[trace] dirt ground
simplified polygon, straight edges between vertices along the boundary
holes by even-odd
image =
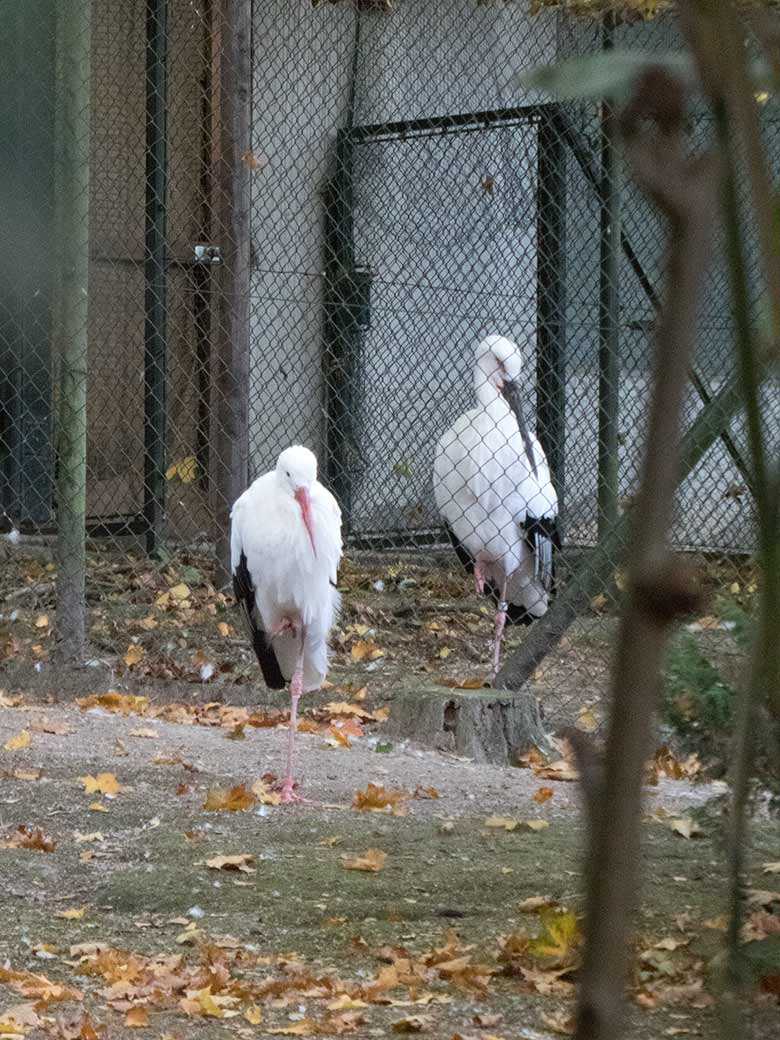
[[[484,679],[490,626],[480,604],[463,596],[463,578],[448,566],[431,573],[408,563],[345,570],[345,610],[336,640],[330,688],[305,700],[298,764],[302,805],[276,805],[288,731],[284,702],[262,690],[227,598],[214,589],[198,560],[162,567],[105,557],[93,571],[92,665],[67,673],[53,665],[48,562],[28,557],[2,572],[0,744],[0,1037],[154,1038],[417,1034],[447,1040],[538,1040],[568,1033],[580,953],[583,831],[575,774],[569,760],[505,768],[481,765],[383,737],[383,718],[393,710],[393,688],[414,676],[451,685]],[[723,942],[722,785],[670,779],[664,772],[697,772],[667,755],[647,792],[637,974],[631,984],[631,1038],[717,1035],[713,963]],[[571,716],[587,727],[598,721],[612,620],[593,611],[537,680],[541,690],[568,695]],[[780,868],[780,826],[763,817],[756,826],[750,878],[749,948],[767,950],[780,933],[780,898],[773,873]],[[749,1003],[756,1036],[771,1036],[777,1022],[776,969],[757,972],[767,992]]]

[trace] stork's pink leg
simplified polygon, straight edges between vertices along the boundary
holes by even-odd
[[[505,580],[501,588],[501,597],[498,607],[495,620],[495,637],[493,655],[493,678],[498,673],[499,669],[500,654],[501,642],[505,626],[507,616],[508,604],[506,600],[507,583]]]
[[[282,802],[287,803],[300,800],[299,796],[294,792],[294,784],[293,773],[295,740],[297,725],[297,707],[299,699],[302,694],[305,638],[305,628],[301,625],[301,647],[294,673],[292,677],[290,686],[291,698],[291,709],[288,739],[287,763],[286,772],[281,794]]]
[[[476,591],[479,596],[484,595],[484,585],[486,578],[486,569],[485,565],[482,561],[476,560],[474,564],[474,575]]]

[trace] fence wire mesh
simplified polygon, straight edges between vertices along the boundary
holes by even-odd
[[[648,395],[652,340],[662,283],[663,226],[614,151],[601,105],[553,104],[517,86],[518,70],[620,44],[662,50],[681,46],[670,19],[612,29],[548,10],[532,16],[525,4],[482,4],[473,0],[313,3],[306,0],[219,4],[212,0],[68,0],[58,18],[45,0],[0,3],[8,28],[0,104],[7,149],[0,312],[0,505],[5,529],[3,655],[49,661],[54,566],[46,552],[63,514],[57,489],[62,470],[63,335],[86,349],[86,498],[91,648],[141,677],[254,682],[253,665],[235,634],[215,559],[233,497],[293,442],[315,449],[323,479],[341,504],[347,545],[345,609],[334,637],[334,668],[357,681],[367,669],[390,684],[421,670],[454,686],[489,677],[494,607],[475,597],[446,538],[441,515],[477,559],[479,525],[454,492],[437,501],[432,476],[437,443],[460,415],[475,407],[475,348],[487,335],[500,334],[516,343],[521,408],[552,475],[544,507],[511,507],[512,542],[538,585],[541,548],[515,526],[521,512],[557,519],[556,582],[559,589],[629,506],[636,487]],[[672,541],[682,549],[707,555],[712,586],[738,597],[751,587],[754,535],[742,424],[738,418],[724,429],[682,484]],[[591,604],[534,677],[549,719],[599,717],[615,598],[610,585]],[[725,268],[719,251],[709,276],[700,350],[688,400],[688,426],[733,379],[732,332]],[[79,232],[59,211],[73,186],[73,149],[61,151],[69,117],[90,127],[81,170],[88,269],[86,319],[77,329],[67,290]],[[250,137],[238,160],[248,179],[250,249],[244,274],[228,198],[231,88],[250,93]],[[251,21],[251,85],[235,80],[225,11]],[[63,108],[63,72],[77,47],[82,55],[72,99]],[[780,129],[771,103],[766,106],[766,141],[775,164],[780,153]],[[505,483],[515,434],[488,459]],[[765,415],[773,433],[780,427],[780,399],[767,391]],[[88,39],[73,40],[62,21],[75,9]],[[691,122],[693,144],[705,142],[711,129],[703,113]],[[247,314],[248,356],[235,339],[235,315]],[[513,628],[506,653],[523,640]]]

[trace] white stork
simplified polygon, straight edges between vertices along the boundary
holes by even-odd
[[[478,594],[484,594],[486,584],[497,606],[493,660],[494,675],[498,670],[502,635],[506,622],[529,624],[546,612],[553,585],[553,553],[561,545],[557,527],[558,499],[550,478],[548,463],[539,442],[526,426],[519,393],[523,359],[516,344],[502,336],[490,335],[477,345],[474,373],[477,407],[465,412],[441,438],[436,449],[433,480],[436,503],[459,559],[474,576]]]
[[[335,581],[342,550],[340,509],[335,499],[317,480],[317,459],[311,451],[301,446],[293,446],[280,453],[275,469],[258,478],[236,501],[231,512],[231,556],[234,592],[247,620],[252,643],[267,687],[281,690],[290,679],[291,705],[287,765],[282,794],[284,802],[298,800],[293,791],[293,763],[298,701],[302,693],[319,689],[327,674],[328,636],[340,603]]]

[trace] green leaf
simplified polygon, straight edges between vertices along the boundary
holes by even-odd
[[[556,65],[537,67],[519,74],[516,83],[526,89],[536,89],[560,99],[600,99],[606,97],[619,102],[628,99],[638,78],[650,67],[661,67],[688,82],[694,81],[694,68],[690,56],[684,53],[659,54],[635,50],[615,49],[608,51],[567,60]]]
[[[378,742],[375,747],[375,751],[378,753],[388,753],[392,752],[394,745],[390,742]]]

